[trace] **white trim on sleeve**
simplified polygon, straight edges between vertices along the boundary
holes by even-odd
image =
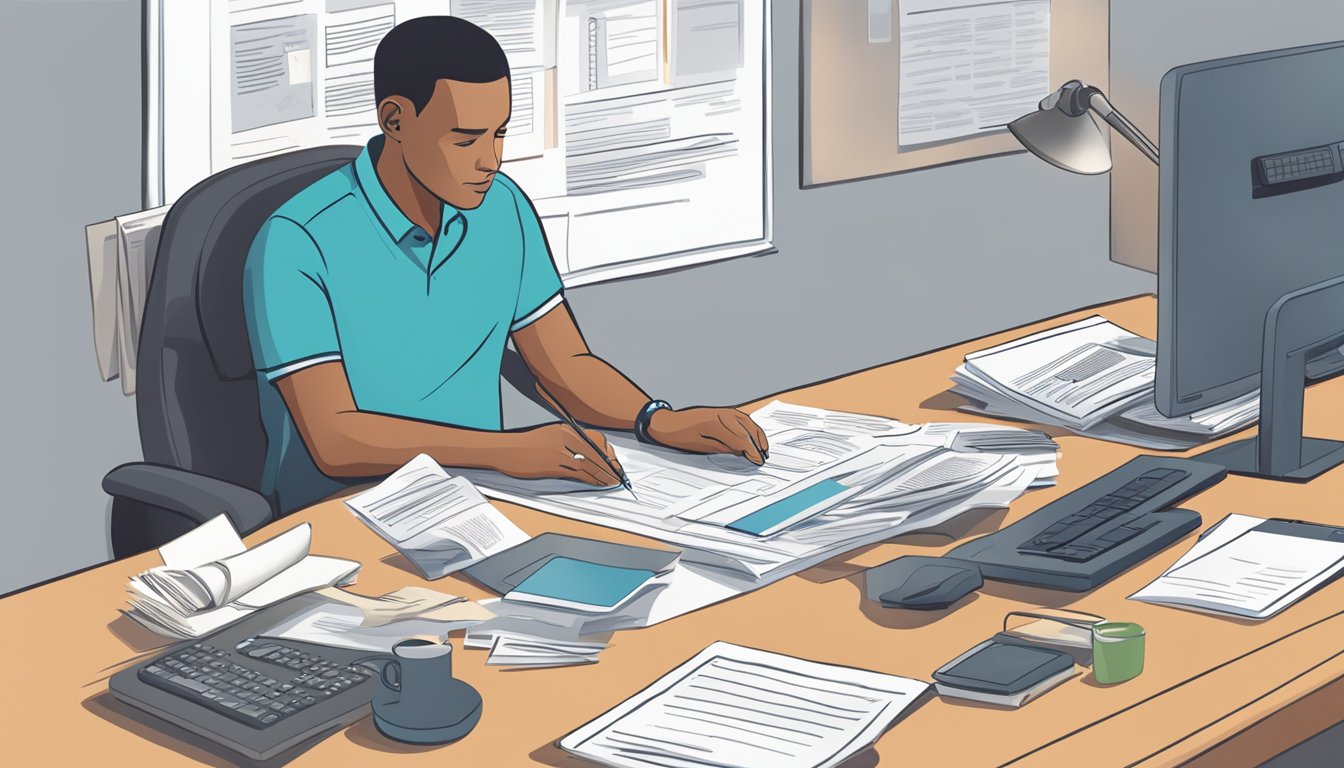
[[[302,359],[262,373],[269,382],[309,367],[322,363],[342,361],[342,356],[337,353],[330,353]]]
[[[514,332],[531,324],[539,319],[564,302],[563,292],[558,292],[532,312],[515,322],[510,328],[510,332]]]

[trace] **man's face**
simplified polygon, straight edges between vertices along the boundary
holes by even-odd
[[[401,127],[397,134],[407,168],[418,181],[438,198],[460,209],[474,209],[480,205],[500,166],[505,128],[510,116],[510,93],[508,77],[488,83],[469,83],[439,79],[430,101],[418,115],[409,109],[400,115]]]

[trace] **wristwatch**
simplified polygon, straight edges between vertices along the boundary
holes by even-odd
[[[652,444],[656,443],[648,433],[649,424],[654,413],[661,410],[673,410],[671,405],[665,401],[659,400],[652,400],[642,408],[637,415],[634,422],[634,433],[640,442]]]

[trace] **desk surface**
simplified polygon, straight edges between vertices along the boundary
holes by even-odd
[[[1265,623],[1233,620],[1125,600],[1190,546],[1193,535],[1091,593],[1076,594],[994,583],[954,610],[925,613],[883,609],[861,599],[862,569],[909,553],[938,554],[953,546],[949,539],[917,534],[860,550],[754,592],[647,629],[618,633],[595,665],[547,670],[508,671],[484,666],[486,652],[462,650],[458,637],[456,671],[484,694],[485,715],[474,733],[455,745],[416,749],[384,740],[366,719],[288,759],[293,766],[377,765],[587,766],[552,746],[560,738],[716,640],[924,679],[942,663],[997,631],[1006,611],[1033,606],[1069,607],[1140,623],[1149,630],[1146,671],[1130,683],[1105,687],[1082,675],[1020,710],[1011,711],[930,697],[850,767],[903,763],[921,765],[1173,765],[1197,758],[1220,765],[1255,764],[1339,719],[1344,663],[1344,581],[1334,583]],[[7,676],[0,718],[15,765],[93,764],[115,754],[125,765],[233,764],[237,756],[119,704],[106,691],[106,677],[161,642],[118,613],[128,577],[158,563],[154,552],[97,568],[0,600],[1,647]],[[965,353],[1093,313],[1084,311],[782,394],[790,402],[892,416],[910,422],[975,419],[955,412],[948,377]],[[1231,512],[1343,523],[1344,469],[1302,485],[1232,477],[1183,505],[1201,512],[1206,527]],[[400,557],[336,501],[315,505],[249,538],[252,543],[303,520],[314,522],[314,552],[356,558],[365,564],[356,590],[376,595],[420,580]],[[1026,494],[1008,510],[978,516],[969,535],[988,533],[1140,454],[1139,449],[1062,435],[1059,485]],[[1344,379],[1309,390],[1306,421],[1314,435],[1344,436]],[[530,534],[553,530],[637,543],[638,537],[503,504],[504,512]],[[1094,310],[1139,333],[1154,334],[1156,303],[1142,296]],[[467,580],[449,576],[433,587],[478,598],[491,596]]]

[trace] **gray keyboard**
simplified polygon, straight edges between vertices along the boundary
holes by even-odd
[[[976,564],[984,578],[1073,591],[1089,590],[1105,582],[1198,528],[1202,520],[1197,513],[1173,506],[1224,479],[1226,468],[1190,459],[1167,456],[1140,456],[1073,492],[1050,503],[1001,530],[961,544],[944,556]]]
[[[137,675],[143,682],[194,702],[254,728],[267,728],[323,700],[364,685],[373,673],[367,668],[339,664],[312,653],[271,641],[260,641],[239,655],[202,643],[182,647],[141,667]],[[251,661],[245,666],[237,661]]]
[[[1019,552],[1080,562],[1090,560],[1138,535],[1157,522],[1148,513],[1167,508],[1195,492],[1196,488],[1177,486],[1191,474],[1184,469],[1156,467],[1144,471],[1126,482],[1122,486],[1099,497],[1073,494],[1056,502],[1074,506],[1075,510],[1018,547]]]

